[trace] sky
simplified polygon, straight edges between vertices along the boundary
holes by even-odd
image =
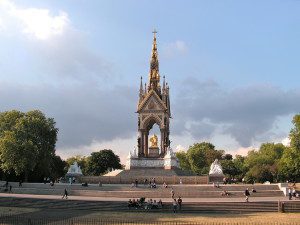
[[[161,76],[165,76],[170,87],[171,109],[172,114],[171,131],[172,149],[177,150],[187,150],[189,146],[197,142],[206,141],[213,143],[216,147],[232,154],[246,154],[249,150],[259,148],[260,144],[266,142],[279,142],[288,143],[288,135],[292,125],[291,120],[300,110],[300,65],[299,61],[300,57],[300,1],[294,0],[236,1],[230,0],[226,1],[126,0],[0,0],[0,112],[14,109],[25,111],[36,109],[43,111],[47,116],[55,119],[59,131],[56,151],[63,159],[76,155],[86,155],[105,148],[114,150],[124,163],[129,152],[133,150],[137,143],[137,106],[140,77],[148,81],[149,64],[153,34],[153,28],[157,30],[157,41]]]

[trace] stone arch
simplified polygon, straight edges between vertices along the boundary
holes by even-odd
[[[155,123],[159,126],[160,129],[163,129],[164,126],[162,121],[161,120],[157,115],[151,114],[145,118],[142,122],[141,125],[141,129],[147,130],[149,131]]]

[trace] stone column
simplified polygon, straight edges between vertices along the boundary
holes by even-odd
[[[165,134],[164,129],[159,130],[161,131],[161,155],[164,156],[165,154],[165,145],[164,147]]]
[[[148,157],[148,131],[145,131],[144,134],[144,144],[143,142],[144,146],[144,157]]]
[[[140,147],[138,151],[139,151],[139,152],[138,156],[142,156],[144,153],[144,141],[143,132],[141,131],[139,132],[140,142]]]

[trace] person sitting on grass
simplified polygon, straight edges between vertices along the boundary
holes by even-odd
[[[133,208],[133,203],[131,199],[129,199],[128,204],[128,205],[129,210],[132,206]]]
[[[152,205],[152,209],[158,209],[158,202],[155,200],[154,200]]]

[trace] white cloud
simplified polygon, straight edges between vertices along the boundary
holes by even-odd
[[[33,37],[39,40],[46,40],[54,36],[61,35],[70,22],[67,13],[61,10],[57,16],[52,15],[48,9],[34,8],[22,8],[18,6],[12,2],[7,0],[0,0],[0,14],[5,15],[6,21],[2,18],[0,21],[0,28],[4,26],[5,22],[9,24],[9,20],[14,20],[17,22],[17,26],[21,31],[23,33],[29,36],[29,37]]]
[[[57,154],[61,156],[64,160],[72,156],[77,155],[81,155],[86,156],[90,155],[90,153],[101,150],[105,149],[109,149],[113,150],[115,154],[117,154],[120,158],[122,164],[125,164],[129,151],[133,151],[135,146],[136,146],[136,137],[132,137],[128,138],[118,138],[108,141],[102,141],[102,142],[94,140],[91,144],[83,146],[79,146],[72,148],[58,148],[57,150]]]
[[[179,55],[183,55],[187,53],[188,49],[188,48],[185,42],[180,40],[177,40],[177,41],[169,43],[163,46],[162,56],[167,58],[171,58]]]
[[[285,146],[290,146],[290,141],[289,137],[285,137],[287,138],[285,138],[280,142]]]
[[[252,150],[259,150],[256,148],[251,146],[249,147],[241,147],[235,150],[226,152],[227,153],[228,153],[234,156],[235,157],[236,155],[247,156],[248,152]]]

